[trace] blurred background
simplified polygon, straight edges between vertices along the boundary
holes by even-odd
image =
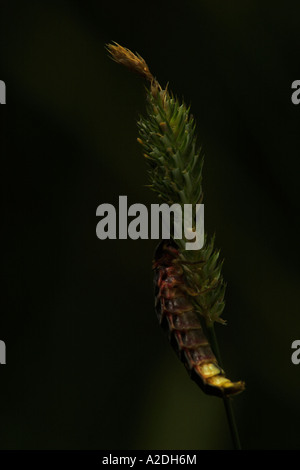
[[[292,342],[300,337],[299,280],[299,231],[300,107],[291,103],[291,83],[300,78],[299,58],[299,6],[246,0],[242,2],[200,1],[140,3],[140,8],[127,2],[31,0],[1,2],[0,78],[7,86],[7,104],[1,107],[2,279],[0,338],[7,346],[7,365],[0,370],[0,449],[231,449],[231,441],[222,400],[205,395],[189,378],[158,325],[154,309],[151,262],[156,244],[155,240],[99,240],[96,236],[96,207],[102,203],[118,204],[118,195],[127,195],[129,205],[138,202],[149,206],[158,200],[147,187],[147,168],[138,142],[136,122],[145,109],[145,92],[142,80],[109,59],[104,45],[113,40],[141,54],[158,80],[191,105],[197,124],[199,142],[205,149],[204,183],[205,225],[209,234],[216,233],[216,243],[224,260],[223,276],[228,284],[224,317],[229,325],[216,327],[226,372],[232,380],[246,380],[247,390],[233,401],[243,449],[300,449],[300,366],[291,364]]]

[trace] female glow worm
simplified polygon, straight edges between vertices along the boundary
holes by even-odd
[[[237,394],[244,390],[244,382],[232,382],[226,377],[224,372],[219,365],[202,328],[199,316],[189,298],[182,268],[177,245],[171,240],[163,240],[156,249],[154,267],[155,306],[159,322],[167,333],[172,346],[187,369],[190,376],[201,388],[205,393],[222,397]]]

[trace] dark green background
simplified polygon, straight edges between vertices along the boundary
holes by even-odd
[[[244,449],[300,449],[300,367],[291,363],[291,341],[300,338],[299,285],[299,207],[300,107],[291,103],[291,83],[300,78],[299,55],[300,40],[299,5],[256,1],[230,2],[216,1],[148,2],[133,6],[129,2],[71,1],[1,2],[0,78],[7,83],[7,105],[1,107],[2,264],[0,337],[7,345],[7,365],[0,368],[0,449],[223,449],[232,448],[222,400],[204,395],[190,379],[157,324],[153,303],[151,262],[156,241],[101,241],[96,238],[96,207],[103,202],[117,204],[119,194],[128,196],[129,204],[158,202],[147,187],[147,168],[137,141],[137,117],[145,111],[144,86],[141,79],[109,60],[104,45],[113,40],[140,53],[163,85],[169,82],[170,89],[191,104],[206,155],[204,177],[206,230],[213,234],[225,260],[223,272],[227,285],[225,317],[229,326],[216,328],[228,377],[246,380],[247,390],[233,401]]]

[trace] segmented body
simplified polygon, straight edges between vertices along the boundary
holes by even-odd
[[[232,382],[226,377],[224,372],[219,365],[204,332],[199,315],[196,311],[187,292],[182,265],[179,260],[178,246],[172,240],[164,240],[158,247],[155,254],[154,266],[155,306],[159,322],[166,332],[173,347],[186,368],[190,376],[202,389],[205,393],[222,397],[228,395],[234,395],[244,390],[244,382]]]

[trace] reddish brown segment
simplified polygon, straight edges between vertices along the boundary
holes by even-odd
[[[185,281],[182,267],[179,262],[179,254],[177,245],[172,240],[163,240],[156,250],[154,264],[155,306],[159,322],[168,335],[170,342],[181,360],[184,364],[190,376],[202,389],[205,393],[222,397],[239,393],[244,390],[244,382],[232,382],[226,377],[224,372],[218,364],[216,358],[204,333],[199,316],[196,312],[188,294],[186,290]]]

